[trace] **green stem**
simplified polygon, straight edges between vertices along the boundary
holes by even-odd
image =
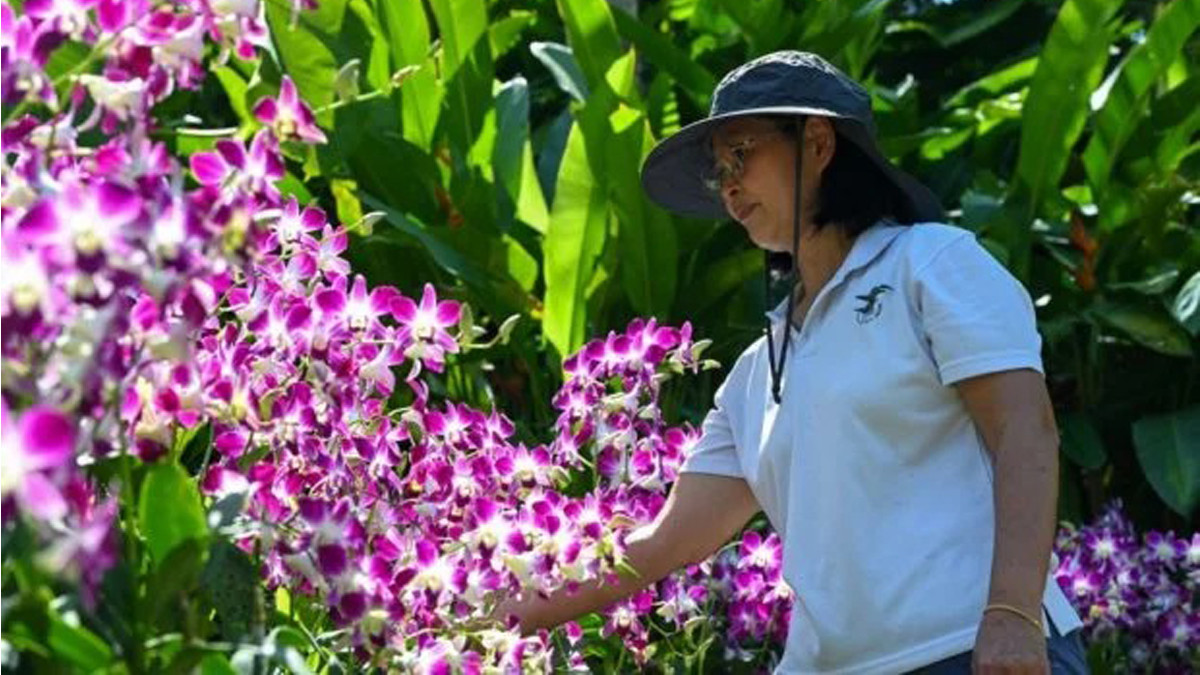
[[[313,110],[314,115],[318,115],[329,112],[358,103],[384,97],[390,94],[390,90],[379,89],[374,91],[357,95],[351,98],[338,101],[318,107]]]

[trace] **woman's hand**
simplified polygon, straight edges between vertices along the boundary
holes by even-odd
[[[505,623],[509,614],[517,616],[520,634],[529,635],[543,628],[551,628],[609,605],[662,578],[679,567],[705,559],[736,534],[760,508],[746,482],[740,478],[694,473],[680,474],[654,522],[633,530],[626,540],[626,561],[638,575],[619,574],[616,584],[600,583],[599,579],[585,582],[572,594],[561,587],[544,599],[532,591],[502,599],[483,622],[494,626]]]
[[[972,669],[975,675],[1046,675],[1050,672],[1045,637],[1032,625],[1020,617],[1002,612],[994,612],[985,615],[977,637],[973,655]]]

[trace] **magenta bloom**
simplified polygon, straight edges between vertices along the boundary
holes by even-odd
[[[401,295],[391,301],[392,316],[403,325],[396,337],[403,344],[409,344],[405,354],[417,362],[423,362],[436,372],[440,372],[444,363],[444,353],[457,353],[459,344],[445,329],[458,323],[461,313],[461,304],[454,300],[438,301],[432,284],[425,284],[419,307],[413,300]]]
[[[0,495],[15,492],[19,505],[36,517],[47,520],[58,520],[66,515],[68,506],[52,475],[56,470],[70,465],[74,447],[74,426],[66,416],[52,407],[41,405],[26,410],[14,426],[7,404],[0,402],[0,443],[3,466],[0,482]]]
[[[296,140],[307,143],[322,144],[327,141],[326,136],[317,125],[314,115],[308,107],[300,98],[294,83],[286,74],[282,79],[278,98],[263,97],[254,107],[254,114],[262,122],[272,127],[279,140]]]
[[[322,229],[327,223],[324,211],[319,208],[310,206],[300,210],[299,204],[294,196],[285,203],[283,213],[277,222],[272,233],[272,237],[265,246],[268,251],[276,248],[279,243],[290,244],[299,240],[310,232]]]
[[[275,142],[267,132],[261,130],[252,140],[248,151],[241,140],[224,139],[217,142],[215,151],[198,152],[191,156],[189,164],[199,183],[208,186],[238,189],[260,194],[270,200],[276,200],[279,194],[274,182],[284,176],[285,168]]]
[[[18,223],[18,232],[28,242],[41,249],[48,263],[67,266],[102,262],[106,253],[123,253],[120,249],[123,229],[138,217],[142,209],[142,202],[133,191],[116,183],[104,182],[88,185],[72,182],[63,186],[56,196],[37,202]]]

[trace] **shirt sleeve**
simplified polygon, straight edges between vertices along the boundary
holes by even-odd
[[[702,425],[700,438],[687,454],[680,469],[680,473],[690,472],[744,478],[744,473],[737,452],[726,397],[727,388],[732,377],[732,372],[719,387],[714,397],[714,406],[708,413]]]
[[[978,242],[973,234],[966,233],[940,250],[916,275],[918,305],[925,335],[942,384],[947,385],[978,375],[1014,369],[1030,368],[1044,374],[1041,356],[1042,339],[1037,330],[1035,311],[1028,292],[1015,277]]]

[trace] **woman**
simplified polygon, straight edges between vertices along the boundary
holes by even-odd
[[[862,87],[814,54],[778,51],[729,72],[714,93],[711,115],[658,144],[643,166],[643,185],[652,199],[673,212],[700,217],[734,217],[757,246],[789,258],[793,293],[770,314],[766,335],[742,353],[718,391],[702,432],[656,522],[630,533],[628,557],[639,578],[506,604],[526,632],[591,612],[714,552],[762,509],[784,540],[784,577],[797,595],[779,673],[837,672],[846,673],[1086,673],[1076,615],[1049,573],[1055,518],[1058,434],[1044,382],[1033,307],[1026,290],[964,230],[938,223],[943,214],[931,192],[887,162],[876,146],[869,97]]]

